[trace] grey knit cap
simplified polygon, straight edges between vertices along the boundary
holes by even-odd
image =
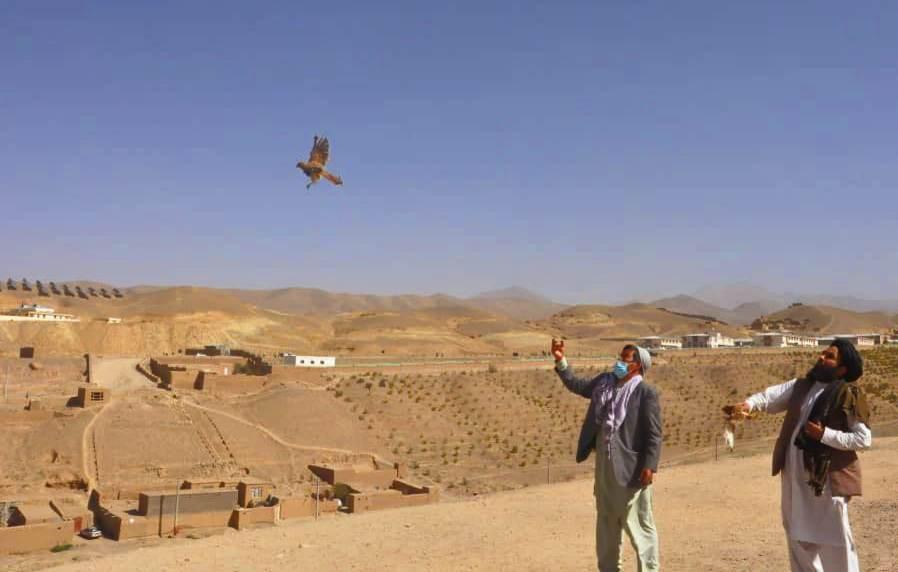
[[[642,366],[642,373],[644,377],[650,368],[652,363],[651,353],[646,349],[640,346],[636,346],[637,352],[639,357],[639,361]]]

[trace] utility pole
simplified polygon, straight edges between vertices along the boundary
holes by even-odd
[[[316,474],[316,484],[315,507],[315,517],[317,521],[319,514],[320,485],[320,479]]]
[[[177,536],[177,526],[179,507],[180,484],[176,484],[176,495],[174,515],[173,526],[173,536]]]

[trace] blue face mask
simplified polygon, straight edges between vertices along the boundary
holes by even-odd
[[[629,371],[629,367],[628,363],[618,360],[615,365],[613,369],[613,373],[618,379],[622,379],[628,375]]]

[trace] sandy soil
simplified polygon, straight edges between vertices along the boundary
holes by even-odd
[[[83,543],[65,554],[36,556],[10,563],[9,571],[31,570],[62,563],[58,570],[87,572],[99,566],[115,570],[282,571],[291,570],[594,570],[593,505],[590,480],[580,480],[423,507],[364,514],[289,521],[282,525],[239,532],[231,531],[200,539],[155,540],[151,543],[132,543],[130,550],[106,540]],[[769,454],[673,467],[658,474],[655,512],[661,536],[663,567],[669,571],[775,571],[788,569],[779,513],[779,480],[769,476]],[[863,454],[866,495],[851,502],[851,516],[863,571],[882,572],[898,570],[898,544],[894,540],[898,511],[893,476],[898,468],[898,438],[877,439],[873,450]],[[635,569],[631,549],[624,547],[625,570]]]
[[[151,382],[137,371],[136,366],[140,360],[136,358],[129,358],[93,357],[91,365],[91,382],[118,392],[130,391],[136,389],[147,389],[152,387]]]

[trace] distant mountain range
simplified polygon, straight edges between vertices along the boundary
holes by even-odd
[[[785,308],[796,302],[811,305],[836,307],[856,312],[866,312],[877,311],[889,313],[898,312],[898,299],[872,300],[844,295],[814,294],[791,291],[777,293],[752,283],[740,282],[703,287],[690,295],[693,298],[725,310],[734,310],[748,303],[757,304],[764,314]]]
[[[511,355],[540,355],[551,337],[559,336],[570,340],[583,352],[608,352],[615,343],[649,335],[679,335],[716,330],[736,338],[749,335],[749,325],[815,334],[886,332],[898,326],[898,316],[882,311],[859,312],[827,305],[802,304],[774,307],[779,301],[761,300],[724,308],[692,296],[681,295],[645,303],[618,305],[586,304],[567,306],[520,287],[500,289],[465,298],[439,294],[378,295],[334,292],[311,288],[286,288],[270,290],[223,289],[187,286],[139,286],[122,289],[124,298],[41,295],[33,291],[0,289],[0,310],[10,310],[23,303],[38,303],[78,316],[81,322],[43,326],[33,323],[7,322],[0,324],[0,352],[12,352],[21,345],[38,345],[44,351],[62,354],[93,352],[126,355],[153,355],[205,344],[225,343],[258,351],[325,352],[336,355]],[[110,326],[109,317],[120,319]]]

